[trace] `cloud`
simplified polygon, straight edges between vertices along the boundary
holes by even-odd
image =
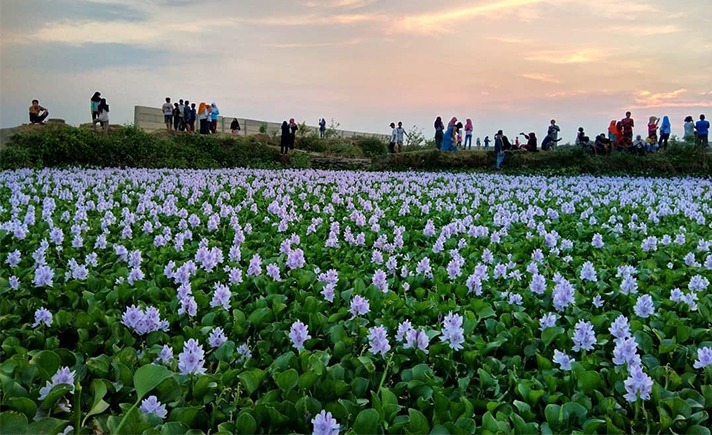
[[[634,97],[634,108],[655,108],[712,107],[712,101],[707,99],[703,100],[696,100],[689,95],[690,93],[686,87],[668,92],[653,92],[646,90],[638,91]]]
[[[320,1],[308,1],[304,4],[308,7],[313,8],[347,9],[355,9],[362,8],[374,3],[379,0],[335,0],[327,1],[324,0]]]
[[[599,50],[590,49],[573,51],[567,50],[556,50],[540,51],[532,55],[525,57],[525,60],[550,63],[555,64],[568,64],[589,63],[601,60],[603,57]]]
[[[500,0],[475,6],[455,8],[441,11],[430,12],[416,15],[407,16],[401,20],[398,26],[401,31],[411,32],[432,33],[444,32],[454,28],[456,23],[465,20],[480,16],[493,17],[500,16],[505,12],[522,12],[519,8],[534,5],[544,0]]]
[[[673,24],[668,24],[664,25],[637,25],[613,26],[608,29],[612,32],[633,36],[646,36],[663,35],[680,32],[683,29],[678,26]]]
[[[379,14],[347,14],[327,15],[308,14],[304,15],[282,16],[249,18],[235,18],[236,22],[252,25],[284,27],[312,26],[316,25],[329,26],[346,25],[364,23],[371,23],[383,21],[387,18]]]
[[[274,48],[283,48],[287,49],[296,48],[316,48],[331,47],[350,46],[359,44],[363,40],[360,38],[354,38],[349,40],[329,42],[315,43],[296,43],[274,44],[266,44],[265,47]]]
[[[540,73],[526,73],[524,74],[520,74],[520,77],[526,78],[532,80],[548,83],[560,83],[560,81],[548,74]]]

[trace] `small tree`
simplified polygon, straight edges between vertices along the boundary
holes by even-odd
[[[426,144],[426,140],[422,130],[417,127],[418,126],[413,125],[406,133],[406,141],[404,145],[409,148],[418,148],[422,147]]]
[[[306,121],[303,122],[299,124],[298,123],[297,133],[297,137],[302,138],[307,138],[305,137],[311,136],[315,134],[311,127],[307,126]]]
[[[267,132],[268,127],[267,123],[262,122],[259,128],[259,132],[262,134],[266,134]]]
[[[335,118],[331,118],[324,135],[325,138],[329,138],[338,136],[339,135],[338,128],[341,124],[333,119]]]

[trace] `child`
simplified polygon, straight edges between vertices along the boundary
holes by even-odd
[[[458,148],[462,148],[462,132],[461,123],[457,123],[460,125],[457,128],[456,134],[457,140],[457,146]]]

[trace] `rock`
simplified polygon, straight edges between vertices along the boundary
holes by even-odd
[[[64,125],[66,124],[64,119],[54,118],[50,118],[45,121],[46,124],[55,125]]]

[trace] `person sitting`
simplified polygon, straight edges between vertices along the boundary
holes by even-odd
[[[645,140],[646,146],[646,151],[647,153],[651,153],[655,152],[660,148],[657,142],[657,138],[653,136],[654,137],[649,137]]]
[[[590,139],[585,133],[583,127],[579,127],[577,135],[575,144],[579,146],[580,146],[586,150],[591,150],[591,146]]]
[[[641,135],[637,135],[635,140],[634,140],[632,144],[631,151],[641,155],[644,155],[646,150],[646,142],[642,139]]]
[[[515,149],[514,147],[505,135],[501,135],[502,145],[502,149],[505,151],[509,151]]]
[[[526,139],[527,139],[527,143],[520,146],[522,147],[519,148],[532,152],[538,152],[537,145],[538,145],[536,136],[534,132],[530,132],[528,135],[523,133],[519,133]]]
[[[596,137],[593,149],[594,154],[597,155],[601,154],[605,155],[610,154],[611,144],[610,138],[609,140],[603,132]]]
[[[49,113],[47,109],[39,105],[39,101],[36,99],[32,100],[32,104],[29,109],[29,119],[31,124],[44,124],[44,120],[46,119]]]
[[[232,122],[230,127],[232,135],[235,136],[239,135],[239,133],[241,129],[239,122],[237,119],[238,118],[234,118]]]

